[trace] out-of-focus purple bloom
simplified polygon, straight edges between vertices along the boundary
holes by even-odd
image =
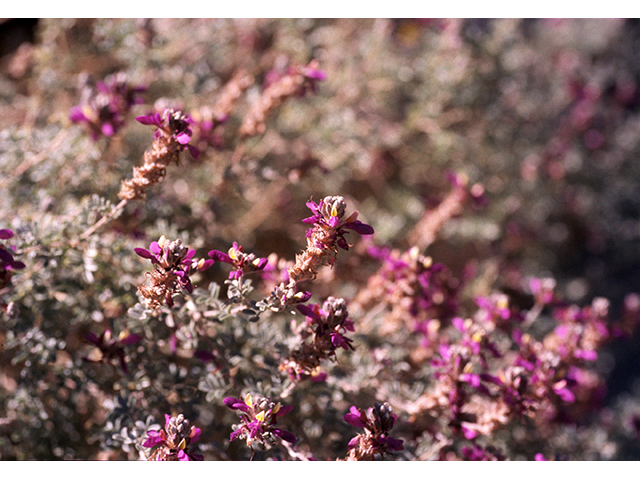
[[[275,436],[291,444],[296,443],[296,437],[291,433],[276,426],[276,419],[292,411],[294,406],[287,406],[272,402],[270,399],[257,395],[252,396],[249,392],[243,400],[233,397],[226,397],[222,402],[229,408],[240,411],[241,424],[231,433],[230,440],[232,441],[238,438],[245,439],[249,447],[256,441],[270,444],[275,441]]]
[[[89,130],[91,137],[95,142],[101,135],[111,137],[124,126],[126,116],[134,105],[142,103],[142,99],[138,96],[147,89],[142,85],[133,86],[129,84],[125,74],[120,73],[106,78],[104,82],[97,82],[95,90],[88,87],[84,94],[85,98],[83,104],[72,107],[69,117],[72,122],[85,124]]]
[[[23,269],[27,266],[23,262],[15,260],[12,254],[9,250],[11,247],[0,244],[0,289],[10,284],[13,271]],[[6,229],[0,229],[0,240],[6,240],[12,238],[14,235],[13,231]]]
[[[252,253],[247,254],[243,252],[243,247],[237,244],[237,242],[233,242],[233,246],[229,249],[228,254],[217,250],[212,250],[207,254],[214,260],[211,260],[212,264],[215,261],[227,263],[234,266],[235,270],[230,273],[229,279],[238,279],[242,277],[246,274],[263,270],[266,266],[268,262],[268,258],[260,258]]]
[[[132,345],[139,342],[142,338],[139,334],[130,334],[127,330],[123,330],[115,339],[108,328],[99,336],[92,332],[90,332],[84,335],[85,340],[93,344],[96,348],[90,352],[87,357],[82,358],[86,361],[95,362],[105,362],[114,359],[118,359],[121,367],[126,375],[128,372],[128,368],[125,356],[125,346]]]
[[[175,418],[165,414],[165,428],[160,430],[149,430],[147,433],[148,436],[142,446],[153,450],[148,459],[160,461],[180,461],[203,460],[203,456],[192,452],[192,445],[199,440],[201,432],[199,428],[190,425],[189,421],[184,418],[184,415],[180,414]]]

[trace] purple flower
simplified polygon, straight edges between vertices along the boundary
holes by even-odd
[[[332,197],[328,196],[323,199],[317,204],[311,200],[306,203],[307,207],[313,212],[313,215],[302,220],[305,223],[310,223],[326,230],[332,230],[331,235],[339,247],[347,251],[349,246],[344,238],[345,233],[344,229],[351,230],[362,235],[372,235],[374,232],[373,228],[369,225],[357,220],[358,215],[357,211],[353,212],[348,218],[342,219],[345,213],[346,205],[342,196]],[[307,230],[307,237],[311,237],[313,229]]]
[[[113,359],[118,359],[121,367],[125,373],[128,373],[128,368],[125,357],[125,346],[137,343],[143,338],[139,335],[135,334],[129,334],[127,330],[122,331],[117,338],[113,338],[111,331],[107,329],[99,336],[92,332],[90,332],[84,335],[85,340],[93,344],[96,348],[90,352],[88,356],[83,358],[85,361],[94,362],[100,362],[109,361]]]
[[[342,419],[351,425],[365,430],[365,434],[359,434],[350,440],[348,447],[350,451],[348,458],[354,460],[373,460],[377,454],[383,457],[391,451],[398,451],[403,449],[403,441],[394,438],[388,435],[389,431],[393,428],[397,419],[388,403],[381,404],[375,401],[374,406],[365,411],[361,410],[354,406],[350,407],[350,413],[345,414]]]
[[[8,249],[14,247],[6,247],[0,243],[0,289],[10,284],[12,276],[12,271],[24,269],[26,266],[23,262],[15,260],[12,254]],[[10,229],[0,229],[0,240],[4,240],[12,238],[14,234]]]
[[[207,254],[214,260],[211,260],[212,264],[215,261],[227,263],[234,266],[235,270],[230,273],[229,279],[239,279],[246,274],[263,270],[266,266],[268,262],[268,258],[258,258],[254,253],[246,254],[243,251],[243,247],[237,244],[237,242],[233,242],[233,246],[229,249],[228,254],[217,250],[212,250]]]
[[[147,459],[161,461],[176,461],[203,460],[203,456],[192,452],[192,444],[198,441],[202,430],[190,424],[181,413],[176,418],[165,414],[165,428],[160,430],[149,430],[147,433],[148,437],[142,445],[143,447],[154,449]]]
[[[139,95],[146,90],[146,86],[141,85],[133,86],[129,85],[125,74],[120,73],[106,78],[104,82],[97,82],[95,89],[88,86],[84,93],[85,99],[83,104],[71,108],[69,115],[70,120],[75,123],[82,123],[86,125],[93,140],[97,140],[102,135],[110,137],[124,126],[126,117],[133,105],[143,103]]]
[[[231,433],[230,440],[232,441],[238,438],[246,439],[247,445],[251,447],[254,441],[262,443],[273,443],[276,437],[287,442],[292,444],[296,442],[296,437],[291,433],[276,426],[276,419],[292,411],[294,406],[286,406],[273,402],[269,399],[258,395],[252,396],[249,392],[243,400],[233,397],[226,397],[222,402],[229,408],[240,411],[241,423],[236,430]]]
[[[187,149],[194,159],[198,159],[200,155],[199,149],[189,143],[191,141],[193,133],[189,126],[192,120],[181,112],[166,108],[162,115],[157,112],[136,117],[136,120],[143,125],[152,125],[158,127],[154,134],[154,140],[163,137],[175,143],[179,151]]]
[[[149,259],[154,266],[153,272],[147,274],[151,281],[151,287],[140,286],[139,291],[146,299],[149,307],[158,308],[164,300],[169,306],[173,306],[172,294],[177,292],[179,286],[189,293],[193,293],[193,286],[188,275],[196,272],[205,270],[213,264],[214,260],[194,259],[195,251],[184,246],[179,239],[171,242],[163,235],[158,241],[151,242],[148,250],[143,248],[135,248],[134,252],[143,258]]]

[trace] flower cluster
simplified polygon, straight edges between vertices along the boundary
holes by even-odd
[[[156,113],[137,117],[137,121],[145,125],[153,125],[157,127],[153,137],[153,143],[151,149],[146,151],[144,155],[144,166],[133,168],[133,178],[122,182],[120,191],[118,195],[122,200],[144,199],[146,189],[159,182],[165,177],[167,166],[172,162],[179,164],[181,152],[187,149],[194,158],[198,158],[200,153],[198,149],[190,144],[192,132],[189,126],[190,120],[181,112],[166,108],[163,114]]]
[[[213,264],[213,260],[194,259],[195,251],[183,245],[180,239],[168,241],[163,234],[159,240],[151,243],[149,249],[139,248],[134,249],[135,253],[144,258],[151,260],[155,270],[146,273],[150,285],[141,285],[138,290],[144,298],[147,308],[158,309],[165,301],[169,306],[173,306],[172,294],[177,293],[182,289],[192,294],[193,290],[189,275],[199,271],[205,270]]]
[[[436,342],[441,326],[452,318],[458,308],[458,294],[460,283],[443,264],[433,262],[432,258],[422,255],[416,246],[404,252],[371,246],[367,251],[371,256],[383,262],[379,270],[369,278],[367,287],[360,292],[354,302],[359,304],[363,309],[374,308],[376,303],[381,303],[390,311],[382,328],[382,333],[392,332],[400,328],[409,328],[423,335],[422,345],[428,347]]]
[[[3,288],[11,283],[12,271],[17,270],[24,269],[25,265],[23,262],[15,260],[13,256],[9,251],[8,248],[1,244],[0,245],[0,288]],[[6,229],[0,229],[0,240],[6,240],[12,238],[14,235],[13,231]]]
[[[344,421],[358,428],[364,428],[365,433],[356,435],[349,443],[349,453],[346,460],[375,460],[377,455],[381,458],[393,451],[399,451],[403,449],[403,441],[389,436],[389,432],[393,427],[397,419],[397,415],[393,414],[392,408],[386,402],[382,404],[375,402],[374,405],[365,411],[353,406],[350,409],[350,413],[345,414],[343,418]]]
[[[247,274],[263,270],[268,262],[268,258],[260,258],[252,253],[247,254],[243,252],[243,247],[237,244],[237,242],[233,242],[233,246],[226,253],[216,250],[212,250],[207,254],[212,258],[211,262],[217,261],[227,263],[234,266],[235,270],[230,273],[229,279],[239,279]]]
[[[107,329],[99,336],[92,332],[85,334],[84,338],[96,347],[83,359],[92,362],[107,362],[117,358],[124,373],[128,373],[128,368],[125,356],[125,346],[137,343],[143,338],[139,335],[130,333],[124,329],[115,339],[110,329]]]
[[[349,318],[345,302],[342,298],[329,297],[322,306],[318,304],[308,305],[298,305],[298,310],[306,316],[306,320],[300,327],[295,329],[304,342],[298,347],[292,351],[289,358],[280,365],[280,370],[285,371],[293,381],[308,379],[315,381],[323,381],[327,374],[320,371],[321,361],[325,359],[336,359],[336,349],[353,350],[352,340],[344,335],[347,331],[355,331],[353,324]],[[304,341],[310,337],[310,342]]]
[[[362,235],[371,235],[375,232],[372,227],[358,220],[358,211],[353,212],[350,216],[345,218],[346,202],[342,196],[328,196],[316,203],[311,200],[306,203],[314,215],[303,220],[304,223],[314,224],[312,228],[308,229],[306,233],[307,241],[307,248],[301,255],[297,255],[295,265],[289,269],[290,281],[297,282],[305,280],[312,280],[316,278],[318,266],[327,265],[333,266],[338,255],[338,247],[348,251],[349,245],[345,238],[348,229]]]
[[[288,281],[284,281],[272,291],[270,297],[263,301],[270,310],[279,311],[295,304],[303,303],[311,297],[310,292],[298,292],[298,283],[307,280],[314,280],[317,276],[319,267],[327,265],[333,266],[336,260],[339,247],[347,251],[350,246],[344,237],[350,230],[362,235],[371,235],[375,232],[371,226],[357,220],[358,214],[357,210],[345,219],[346,203],[343,196],[327,196],[317,204],[311,200],[306,203],[314,215],[302,220],[314,226],[306,231],[307,247],[303,253],[296,256],[296,263],[288,269]]]
[[[234,426],[235,430],[230,434],[230,440],[232,441],[238,438],[246,440],[247,445],[253,448],[254,441],[264,445],[272,445],[277,437],[291,444],[296,443],[296,437],[291,433],[285,430],[276,427],[276,419],[292,411],[294,407],[290,405],[286,406],[273,402],[268,398],[248,393],[243,400],[233,397],[226,397],[223,401],[226,406],[232,409],[241,411],[241,424]]]
[[[126,116],[134,105],[142,103],[142,99],[139,95],[148,88],[143,85],[130,85],[126,75],[121,73],[107,77],[104,82],[97,82],[94,89],[87,87],[83,104],[72,107],[69,117],[72,122],[85,124],[89,130],[91,137],[95,142],[101,135],[112,137],[125,123]]]
[[[176,461],[203,460],[203,456],[198,454],[193,453],[192,445],[199,440],[201,429],[191,425],[182,413],[175,417],[165,414],[165,428],[160,430],[149,430],[147,433],[148,436],[142,446],[153,449],[147,460],[168,461]]]

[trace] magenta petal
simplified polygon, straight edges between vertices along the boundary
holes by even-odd
[[[6,250],[2,248],[0,248],[0,260],[9,264],[13,263],[14,259],[12,255]]]
[[[7,229],[0,229],[0,239],[9,239],[13,237],[14,235],[14,234],[11,230]]]
[[[106,123],[102,125],[101,130],[104,135],[108,137],[113,136],[115,132],[115,129],[112,124]]]
[[[283,440],[288,442],[289,443],[294,444],[296,441],[296,437],[291,433],[285,430],[282,430],[277,428],[273,428],[272,430],[273,434],[279,437]]]
[[[128,345],[134,344],[138,342],[143,338],[139,335],[135,334],[130,334],[121,341],[122,344],[127,345]]]
[[[19,261],[13,261],[10,266],[11,268],[12,269],[17,270],[24,269],[26,266],[23,262]]]
[[[160,246],[157,241],[153,241],[150,245],[150,252],[156,255],[162,252],[162,248]]]
[[[363,428],[365,427],[365,423],[360,419],[360,414],[356,415],[351,413],[343,415],[343,419],[344,421],[358,428]]]
[[[134,252],[140,256],[144,258],[151,259],[155,259],[154,255],[150,252],[147,250],[143,248],[134,248]]]
[[[190,459],[188,455],[183,451],[185,450],[180,450],[177,454],[179,461],[190,461]]]
[[[200,156],[200,152],[201,153],[199,149],[191,145],[187,145],[187,148],[190,154],[193,158],[197,160]]]
[[[294,409],[293,405],[283,405],[279,410],[276,415],[277,417],[285,415],[289,413]]]
[[[187,133],[183,132],[174,136],[174,137],[181,145],[185,145],[189,143],[191,139],[191,138]]]
[[[233,262],[228,254],[225,253],[217,250],[213,250],[208,253],[208,257],[209,256],[215,260],[213,261],[219,261],[231,264],[233,264]]]
[[[201,433],[201,429],[197,427],[195,427],[191,436],[190,442],[193,443],[197,442],[199,440]]]
[[[214,264],[214,261],[210,259],[203,261],[202,267],[198,268],[199,271],[203,271],[207,269],[212,265]]]
[[[154,430],[147,431],[148,437],[142,446],[148,448],[150,448],[164,443],[164,441],[160,436],[158,431]]]
[[[374,228],[369,225],[359,221],[347,223],[343,227],[350,229],[359,234],[364,235],[370,235],[374,234]]]

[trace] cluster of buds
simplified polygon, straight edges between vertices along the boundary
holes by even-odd
[[[95,141],[102,135],[109,137],[113,136],[125,123],[126,116],[134,105],[142,103],[139,94],[147,90],[146,86],[140,85],[133,86],[128,83],[127,75],[119,73],[108,77],[102,82],[97,82],[94,89],[88,86],[84,89],[84,97],[82,105],[72,107],[69,117],[72,122],[85,124],[89,131],[91,138]]]
[[[203,460],[203,456],[192,452],[192,445],[199,439],[201,432],[200,428],[190,425],[189,421],[185,419],[183,413],[175,417],[165,415],[166,422],[164,429],[158,430],[149,430],[147,433],[148,436],[142,446],[153,449],[147,460],[168,461],[176,461]]]
[[[244,118],[239,131],[241,136],[246,137],[264,133],[266,129],[266,120],[269,114],[287,99],[296,96],[304,96],[308,91],[317,92],[317,82],[326,80],[326,73],[318,68],[318,62],[314,60],[304,67],[299,66],[291,67],[287,73],[269,84],[265,89],[263,93]]]
[[[124,200],[131,200],[144,198],[146,190],[151,186],[161,181],[166,175],[166,168],[172,161],[179,165],[181,151],[187,149],[194,158],[198,158],[200,154],[199,149],[189,144],[193,133],[189,127],[190,121],[183,113],[172,109],[165,109],[163,115],[157,113],[136,117],[137,121],[145,125],[153,125],[157,127],[151,149],[146,151],[144,155],[144,166],[133,168],[133,179],[123,181],[118,196]]]
[[[139,248],[134,249],[135,253],[144,258],[151,260],[155,270],[146,273],[150,285],[141,285],[138,290],[144,298],[147,308],[158,309],[165,301],[169,307],[173,306],[172,294],[185,290],[189,293],[194,292],[189,275],[199,271],[205,270],[213,264],[213,260],[208,260],[193,258],[196,251],[183,245],[180,239],[168,241],[163,234],[159,240],[151,243],[149,249]]]
[[[0,244],[0,289],[10,284],[13,271],[26,268],[23,262],[15,260],[13,256],[9,251],[10,248]],[[13,231],[6,229],[0,229],[0,240],[6,240],[12,238],[14,235]]]
[[[303,303],[310,298],[311,293],[298,291],[298,283],[307,280],[313,280],[317,277],[319,266],[333,266],[336,260],[339,248],[346,250],[350,247],[345,238],[348,229],[364,236],[374,234],[373,228],[369,225],[357,220],[358,211],[345,218],[346,202],[342,196],[327,196],[317,204],[311,200],[306,203],[313,213],[311,217],[302,220],[314,226],[306,231],[307,243],[307,249],[301,254],[296,256],[296,263],[288,269],[288,281],[284,281],[273,290],[268,298],[262,302],[272,311],[280,311],[294,305]]]
[[[297,381],[308,379],[315,381],[323,381],[327,374],[320,371],[320,362],[325,359],[336,359],[336,349],[341,348],[353,351],[352,340],[344,335],[347,331],[354,331],[354,325],[349,318],[345,302],[342,298],[329,297],[322,306],[318,304],[308,305],[298,305],[298,310],[306,316],[305,322],[300,327],[295,329],[303,341],[302,345],[291,352],[289,359],[281,363],[280,370],[286,372],[292,380]],[[309,337],[311,341],[306,342]]]
[[[241,423],[232,427],[236,429],[230,434],[230,440],[232,441],[238,438],[246,440],[247,445],[253,449],[254,442],[264,445],[271,445],[275,443],[276,437],[291,444],[296,443],[296,437],[291,433],[276,426],[276,419],[292,411],[294,406],[287,406],[272,402],[270,399],[257,395],[252,396],[249,392],[243,400],[233,397],[226,397],[223,401],[226,406],[232,409],[240,411]]]
[[[136,334],[130,334],[127,330],[123,330],[115,339],[108,328],[99,336],[92,332],[85,334],[84,338],[89,342],[95,346],[83,360],[93,362],[109,362],[115,359],[119,361],[121,367],[125,373],[128,373],[128,368],[125,356],[125,346],[131,345],[139,342],[142,337]]]
[[[344,415],[343,420],[353,426],[364,429],[366,433],[357,435],[348,443],[349,453],[346,460],[375,460],[377,455],[381,458],[393,451],[399,451],[403,449],[403,441],[389,436],[389,432],[395,424],[397,417],[388,403],[381,404],[376,401],[373,406],[366,411],[361,410],[354,406],[350,407],[350,413]]]
[[[237,244],[237,242],[233,242],[233,246],[226,253],[216,250],[212,250],[207,254],[212,258],[211,263],[215,261],[227,263],[232,265],[236,268],[229,274],[229,279],[240,279],[246,274],[263,270],[268,262],[268,258],[259,258],[254,253],[243,253],[243,247]]]

